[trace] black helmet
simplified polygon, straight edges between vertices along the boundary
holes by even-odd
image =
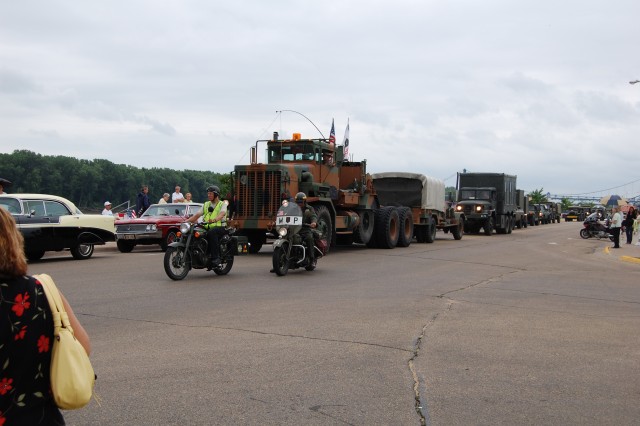
[[[212,185],[208,187],[207,188],[207,192],[212,192],[217,196],[219,197],[220,195],[220,190],[218,186]]]
[[[307,197],[305,193],[303,192],[298,192],[295,197],[295,202],[299,204],[302,203],[306,203],[306,199]]]

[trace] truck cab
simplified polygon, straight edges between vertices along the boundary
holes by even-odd
[[[465,232],[472,233],[477,233],[482,227],[486,235],[490,234],[495,226],[496,188],[490,187],[480,187],[478,188],[464,187],[459,190],[458,201],[456,205],[456,211],[465,215]]]

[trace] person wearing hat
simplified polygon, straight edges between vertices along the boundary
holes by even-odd
[[[4,188],[7,187],[11,186],[12,184],[11,182],[3,178],[0,178],[0,195],[5,194],[7,193],[5,191],[4,193]]]
[[[104,204],[104,208],[102,212],[102,215],[106,215],[113,216],[113,213],[111,209],[112,206],[110,202],[108,201],[107,200]]]

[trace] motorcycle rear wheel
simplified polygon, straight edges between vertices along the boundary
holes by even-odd
[[[586,228],[584,228],[580,230],[580,234],[581,238],[586,239],[590,238],[590,234]]]
[[[273,268],[275,272],[278,276],[283,276],[287,274],[289,267],[287,254],[286,245],[284,245],[275,248],[273,252],[272,263]]]
[[[173,280],[181,280],[185,278],[191,268],[191,261],[189,252],[186,252],[183,247],[175,248],[177,247],[169,247],[165,253],[164,260],[164,268],[167,276]]]
[[[225,275],[229,273],[232,268],[234,261],[234,256],[229,256],[229,257],[222,259],[221,265],[213,269],[216,274],[219,275]]]

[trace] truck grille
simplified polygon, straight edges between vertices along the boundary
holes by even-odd
[[[236,171],[236,193],[238,197],[238,214],[240,218],[270,218],[274,217],[280,205],[281,183],[281,171],[243,171]]]

